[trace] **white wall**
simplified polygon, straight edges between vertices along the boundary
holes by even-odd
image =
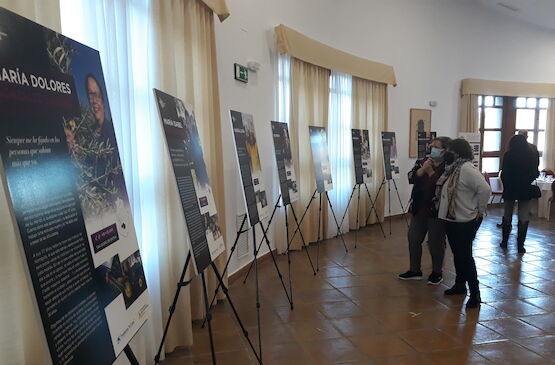
[[[431,99],[439,103],[432,111],[432,128],[440,135],[456,136],[458,129],[458,93],[460,81],[465,78],[479,78],[497,80],[555,83],[555,32],[524,24],[481,7],[469,0],[227,0],[232,15],[224,23],[216,25],[217,47],[222,117],[224,122],[223,139],[225,159],[226,213],[228,220],[228,239],[230,245],[235,235],[231,217],[244,210],[240,189],[240,181],[235,162],[228,112],[231,107],[254,115],[267,187],[277,196],[278,188],[269,121],[276,118],[275,94],[277,81],[273,27],[282,23],[312,38],[334,47],[368,59],[392,65],[395,70],[399,86],[389,88],[389,130],[397,132],[398,141],[407,141],[399,146],[401,170],[405,172],[412,166],[414,160],[408,159],[408,124],[410,108],[427,108]],[[250,73],[250,83],[245,85],[233,80],[233,62],[245,64],[250,57],[262,63],[259,73]],[[403,203],[407,203],[410,193],[410,185],[403,179],[398,183]],[[236,271],[250,260],[252,256],[239,260],[233,258],[230,272]],[[401,212],[397,200],[392,198],[393,214]]]

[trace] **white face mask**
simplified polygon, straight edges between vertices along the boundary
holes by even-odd
[[[431,149],[430,156],[432,159],[436,159],[436,160],[441,158],[443,154],[444,150],[445,149],[435,148],[437,147],[432,147]]]

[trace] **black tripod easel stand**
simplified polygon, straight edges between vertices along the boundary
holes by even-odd
[[[379,225],[383,235],[386,236],[375,205],[375,201],[372,197],[366,183],[357,184],[353,185],[353,188],[349,200],[340,224],[342,226],[344,222],[346,215],[348,214],[349,208],[355,192],[358,188],[357,201],[357,210],[356,225],[357,229],[355,231],[355,248],[357,247],[358,237],[358,231],[360,228],[360,195],[361,185],[364,185],[371,205],[370,210],[367,217],[365,221],[366,226],[373,210],[375,214]],[[378,190],[379,195],[380,190]]]
[[[293,310],[293,304],[292,299],[289,294],[286,287],[280,270],[275,257],[269,240],[267,236],[267,232],[273,220],[276,211],[279,206],[280,195],[277,200],[272,213],[267,227],[265,228],[262,221],[258,222],[260,226],[263,236],[262,240],[258,246],[256,246],[257,243],[255,239],[252,244],[255,245],[256,252],[259,252],[264,241],[266,243],[270,255],[275,268],[291,308]],[[251,270],[256,264],[257,257],[254,257],[250,267],[243,281],[243,284],[246,284],[247,279],[250,274]],[[253,229],[253,237],[254,235],[254,227]]]
[[[372,208],[369,212],[367,216],[365,221],[365,225],[368,225],[369,220],[373,210],[375,214],[377,223],[379,224],[381,230],[384,237],[385,239],[386,235],[383,226],[376,208],[375,204],[378,198],[382,188],[385,184],[385,178],[384,178],[381,183],[376,194],[376,196],[375,200],[372,200],[370,192],[365,183],[365,187],[369,198],[372,203]]]
[[[224,277],[227,272],[232,256],[237,246],[238,242],[239,239],[242,234],[248,231],[248,229],[244,229],[245,224],[247,220],[247,216],[246,214],[243,218],[241,225],[239,229],[236,234],[236,237],[232,246],[230,250],[230,252],[223,271],[222,272],[222,277],[223,275]],[[211,301],[209,307],[209,309],[211,309],[215,302],[217,297],[218,292],[221,287],[220,283],[218,283],[218,285],[215,290]],[[202,327],[204,327],[205,323],[206,322],[203,322]]]
[[[302,245],[301,250],[302,248],[305,252],[309,261],[312,270],[314,275],[316,275],[316,271],[313,264],[310,254],[308,250],[307,244],[301,229],[300,228],[300,222],[297,217],[295,210],[291,202],[289,205],[296,227],[298,228],[301,239]],[[291,244],[292,244],[293,240],[289,240],[288,221],[287,206],[285,206],[285,218],[287,233],[287,251],[289,252]]]
[[[289,242],[289,231],[287,210],[287,206],[289,205],[295,222],[298,228],[299,226],[299,222],[292,204],[283,204],[285,215],[285,220],[287,239],[287,255],[289,255],[289,250],[291,242]],[[280,195],[274,207],[274,210],[270,218],[266,232],[267,232],[272,221],[277,208],[280,207],[279,202],[281,195]],[[315,276],[316,273],[310,254],[307,249],[305,249],[306,254],[314,274]],[[281,274],[278,267],[270,247],[269,243],[267,242],[270,253],[272,257],[277,270],[281,279]],[[246,274],[243,283],[246,283],[247,280],[253,267],[253,262],[251,262],[249,269]],[[302,231],[299,230],[300,235],[303,243],[303,248],[306,248],[306,244]],[[258,249],[260,249],[263,242],[262,239],[259,243]],[[292,297],[290,296],[291,300],[290,302],[292,310],[293,306]],[[288,266],[290,260],[290,256],[288,259]],[[288,267],[289,271],[290,273],[290,267]]]
[[[386,177],[384,177],[380,186],[378,193],[378,195],[382,188],[386,183],[387,180],[388,192],[388,204],[389,226],[389,231],[390,237],[392,234],[392,226],[391,203],[391,181],[393,181],[393,183],[396,193],[398,200],[402,210],[402,214],[406,222],[407,226],[408,227],[409,227],[409,223],[405,212],[404,206],[401,199],[397,186],[396,182],[394,179],[386,180]],[[370,214],[369,214],[367,218],[367,222],[369,220]]]
[[[186,259],[176,290],[172,304],[169,309],[169,315],[165,325],[162,338],[157,353],[154,358],[155,364],[159,363],[161,354],[165,340],[167,336],[170,324],[176,309],[177,302],[182,288],[191,284],[192,280],[185,280],[185,276],[191,261],[191,253],[189,252]],[[246,329],[242,322],[230,296],[229,297],[228,289],[223,282],[223,279],[213,261],[210,265],[216,275],[219,285],[222,289],[228,301],[236,319],[242,331],[243,335],[247,340],[259,363],[262,364],[262,353],[257,353]],[[211,324],[211,316],[206,289],[205,275],[203,270],[201,274],[203,297],[205,305],[205,320],[208,324],[209,336],[212,359],[212,363],[216,364],[215,350]],[[259,341],[259,347],[261,350],[261,344]],[[129,356],[126,348],[126,354]],[[130,362],[134,365],[136,363]]]
[[[235,241],[230,250],[230,253],[223,271],[222,272],[222,276],[226,275],[233,254],[237,246],[239,239],[242,234],[247,232],[250,229],[244,229],[247,218],[246,214],[243,219],[240,227],[236,235]],[[276,268],[279,277],[286,294],[288,300],[292,309],[293,303],[283,281],[282,275],[273,256],[273,253],[270,248]],[[282,195],[279,195],[268,223],[268,227],[269,227],[274,217],[276,211],[279,206],[279,201]],[[256,241],[254,244],[255,252],[258,253],[260,249],[266,238],[266,232],[265,232],[261,222],[260,223],[264,233],[264,237],[256,247]],[[211,309],[215,302],[217,297],[218,292],[221,286],[219,284],[215,290],[211,301],[209,307]],[[254,264],[254,260],[253,260],[247,274],[247,278]],[[204,327],[205,323],[204,321],[201,327]],[[268,245],[269,245],[269,241],[266,241]],[[244,282],[246,282],[246,277]]]
[[[321,233],[321,221],[323,220],[322,207],[322,195],[325,194],[327,202],[332,213],[333,218],[336,225],[337,231],[336,238],[340,237],[344,246],[346,252],[348,252],[347,246],[343,236],[341,233],[341,227],[338,222],[336,215],[331,202],[327,193],[327,190],[323,192],[319,193],[319,199],[318,222],[318,232],[316,244],[317,244],[317,262],[316,271],[319,271],[319,263],[320,241],[322,240]],[[300,232],[300,226],[302,223],[318,191],[319,190],[315,189],[309,202],[297,226],[297,228],[294,232],[291,241],[292,241],[297,232]]]

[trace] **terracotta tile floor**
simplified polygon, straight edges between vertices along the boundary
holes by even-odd
[[[555,364],[555,222],[537,219],[531,222],[526,248],[528,252],[523,256],[517,255],[513,234],[507,253],[498,247],[501,231],[494,225],[500,221],[500,208],[492,208],[479,231],[475,245],[475,256],[480,278],[483,303],[479,309],[465,311],[465,297],[445,297],[442,292],[454,282],[454,272],[450,250],[446,251],[444,274],[445,281],[438,287],[426,285],[425,281],[400,281],[395,276],[408,268],[408,258],[405,223],[401,218],[393,220],[393,235],[384,239],[378,227],[370,227],[359,231],[358,248],[354,249],[354,233],[344,236],[350,250],[346,253],[341,242],[334,239],[326,241],[320,245],[320,272],[314,277],[303,252],[292,253],[292,268],[294,311],[290,309],[270,259],[260,265],[262,336],[264,364],[354,364]],[[234,321],[228,304],[221,301],[213,311],[218,364],[256,364],[255,358]],[[236,305],[253,341],[258,349],[253,275],[245,285],[238,279],[231,285],[230,294]],[[192,349],[179,350],[168,356],[165,365],[211,364],[207,329],[194,328],[195,344]],[[423,271],[427,276],[431,269],[429,255],[426,249],[423,256]],[[285,256],[279,256],[278,261],[286,280],[287,261]],[[311,246],[310,251],[315,259],[316,249]]]

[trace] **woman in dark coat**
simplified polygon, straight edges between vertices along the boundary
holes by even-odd
[[[504,214],[502,225],[502,241],[499,245],[503,248],[507,248],[509,238],[512,227],[512,218],[515,201],[518,201],[518,219],[517,248],[519,253],[525,253],[524,243],[526,236],[530,217],[530,213],[532,194],[532,182],[538,177],[539,155],[528,143],[525,136],[521,135],[516,135],[511,138],[508,149],[505,153],[503,157],[501,179],[503,183]]]

